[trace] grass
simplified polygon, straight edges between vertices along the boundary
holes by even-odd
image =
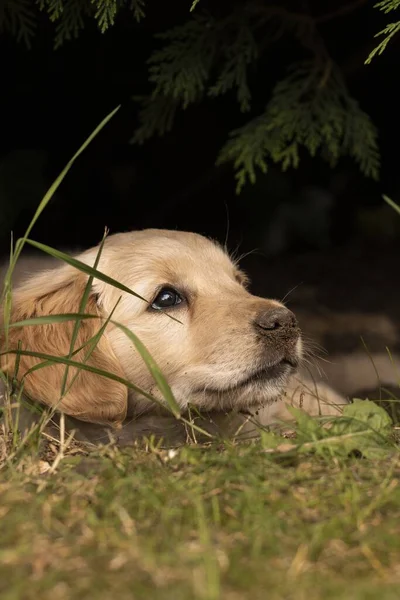
[[[56,474],[39,474],[47,464],[44,456],[41,463],[27,456],[14,467],[2,472],[0,499],[2,543],[0,553],[0,593],[4,600],[37,598],[66,599],[150,598],[155,599],[290,599],[397,599],[400,576],[399,524],[400,520],[400,461],[397,453],[381,461],[326,459],[314,456],[270,457],[261,442],[250,444],[182,448],[175,451],[133,448],[123,451],[107,447],[90,454],[71,454],[63,459]]]
[[[75,442],[65,430],[63,417],[60,422],[60,442],[45,437],[40,445],[36,444],[47,418],[22,441],[12,423],[6,417],[0,437],[0,593],[3,600],[41,598],[50,600],[127,598],[231,600],[252,599],[386,599],[397,598],[400,579],[400,460],[398,432],[387,412],[372,402],[357,402],[345,408],[343,417],[326,422],[292,409],[296,422],[290,441],[277,432],[262,431],[260,440],[246,443],[214,441],[164,451],[151,440],[131,448],[118,449],[110,445],[94,449]],[[85,142],[44,197],[26,233],[13,247],[3,296],[6,351],[8,327],[75,320],[68,357],[37,356],[43,360],[41,368],[57,360],[68,367],[92,368],[74,361],[76,334],[82,320],[94,317],[84,313],[92,276],[105,280],[105,275],[69,256],[29,239],[30,231],[77,157],[114,114],[114,110]],[[18,324],[9,324],[12,296],[11,273],[26,242],[84,271],[90,277],[77,315],[55,315]],[[142,355],[173,415],[190,425],[180,413],[170,389],[156,363],[132,331],[122,329]],[[106,326],[99,324],[99,332],[87,343],[87,357],[92,352]],[[6,397],[6,402],[20,401],[23,389]],[[120,283],[106,280],[124,291]],[[6,404],[5,417],[11,412]],[[130,381],[125,385],[137,389]]]

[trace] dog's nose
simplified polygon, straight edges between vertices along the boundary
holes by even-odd
[[[277,332],[282,329],[288,330],[289,329],[294,329],[298,327],[296,316],[289,310],[283,306],[281,307],[274,307],[260,313],[258,315],[255,320],[255,325],[258,330],[265,333]]]

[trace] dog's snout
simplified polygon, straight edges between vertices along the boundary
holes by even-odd
[[[297,321],[295,315],[288,309],[282,306],[283,307],[274,307],[263,311],[258,314],[255,320],[255,326],[261,331],[266,333],[277,332],[282,329],[293,329],[297,328]]]

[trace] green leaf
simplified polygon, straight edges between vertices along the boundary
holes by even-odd
[[[366,458],[382,458],[394,450],[393,440],[391,439],[392,431],[392,420],[388,413],[381,407],[371,401],[367,400],[354,399],[353,403],[344,407],[342,417],[334,421],[330,430],[331,434],[337,436],[342,440],[341,449],[347,455],[351,453],[357,452]]]
[[[316,440],[326,436],[326,432],[324,430],[320,421],[299,408],[288,404],[286,404],[287,409],[294,417],[296,424],[296,441],[299,443]]]
[[[372,401],[366,400],[354,399],[352,404],[346,405],[343,410],[343,417],[355,419],[359,423],[365,424],[375,432],[383,436],[390,434],[393,423],[391,418],[385,410]]]
[[[263,449],[274,450],[282,443],[282,437],[278,436],[271,432],[260,428],[260,433],[261,445]]]
[[[295,439],[282,450],[276,446],[270,446],[278,452],[299,453],[314,453],[324,456],[330,456],[346,458],[354,453],[369,459],[382,459],[397,450],[392,438],[392,420],[385,410],[373,402],[365,400],[356,400],[352,404],[346,405],[341,417],[317,418],[313,417],[296,407],[288,406],[288,410],[295,419]],[[273,439],[267,439],[268,443],[273,444]]]

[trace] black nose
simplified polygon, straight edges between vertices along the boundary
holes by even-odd
[[[292,329],[297,328],[298,324],[295,316],[291,311],[284,307],[273,307],[258,314],[255,320],[255,327],[263,332],[277,332],[281,329]]]

